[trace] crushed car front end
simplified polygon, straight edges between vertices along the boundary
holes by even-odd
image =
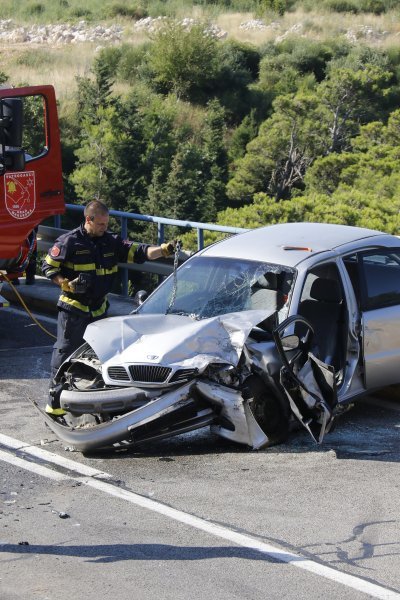
[[[191,259],[178,270],[177,286],[169,277],[135,314],[98,321],[87,327],[84,343],[60,368],[56,378],[56,387],[61,406],[67,413],[65,425],[46,417],[48,424],[64,442],[82,451],[108,446],[122,441],[132,443],[161,438],[210,425],[213,431],[226,438],[258,449],[283,439],[287,432],[287,404],[279,387],[280,358],[272,335],[273,327],[286,315],[291,288],[295,274],[293,269],[252,261]]]

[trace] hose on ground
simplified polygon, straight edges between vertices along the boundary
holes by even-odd
[[[53,339],[57,339],[55,335],[50,332],[40,323],[32,313],[27,306],[21,295],[13,284],[11,280],[9,279],[5,273],[2,273],[0,278],[4,278],[11,287],[25,310],[31,318],[38,326],[45,333]]]

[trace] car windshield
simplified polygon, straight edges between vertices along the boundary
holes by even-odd
[[[232,312],[260,309],[269,313],[279,311],[279,322],[287,316],[288,301],[294,280],[295,270],[275,264],[218,257],[205,257],[199,256],[189,260],[185,263],[159,287],[139,309],[140,314],[176,314],[189,315],[196,319],[208,318]]]

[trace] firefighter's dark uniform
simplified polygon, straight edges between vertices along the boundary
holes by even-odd
[[[83,225],[60,236],[55,243],[43,261],[42,272],[51,279],[59,274],[71,281],[77,278],[81,272],[86,275],[87,289],[84,293],[61,292],[57,305],[59,309],[57,329],[57,340],[53,348],[51,364],[51,378],[53,379],[64,360],[84,342],[83,335],[87,325],[92,322],[106,316],[108,306],[107,295],[111,290],[118,267],[118,262],[133,262],[140,263],[144,262],[148,245],[142,244],[136,244],[122,239],[119,235],[106,232],[101,236],[97,237],[89,236]],[[56,415],[60,408],[58,399],[50,391],[49,404],[50,412]]]

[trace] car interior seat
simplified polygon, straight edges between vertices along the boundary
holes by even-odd
[[[299,306],[299,314],[307,319],[314,328],[314,346],[316,346],[316,353],[321,360],[327,364],[333,365],[336,369],[340,368],[340,354],[342,306],[343,300],[340,284],[337,280],[324,278],[317,278],[312,283],[309,294],[309,298],[302,301]]]
[[[279,278],[278,274],[271,272],[267,272],[258,278],[251,288],[251,309],[264,309],[268,311],[274,310],[272,311],[280,310],[285,302],[285,296],[280,289]]]

